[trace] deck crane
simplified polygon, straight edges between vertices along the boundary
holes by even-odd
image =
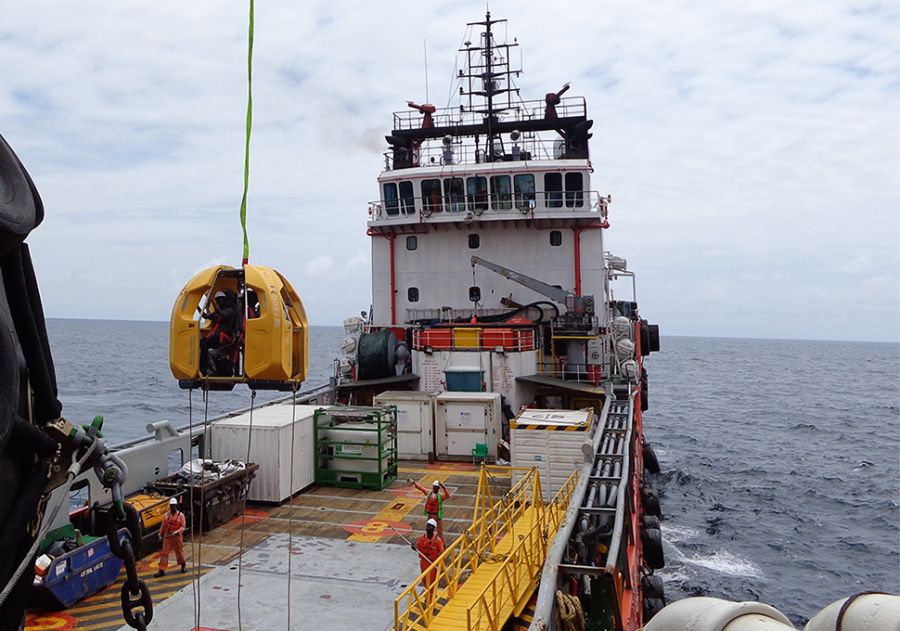
[[[546,297],[553,301],[565,306],[566,312],[560,316],[561,323],[567,328],[573,326],[580,328],[594,328],[595,298],[590,295],[577,295],[571,292],[516,271],[476,256],[472,256],[470,261],[473,269],[478,265],[490,270],[508,279],[518,283]]]

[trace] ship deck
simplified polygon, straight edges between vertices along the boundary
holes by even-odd
[[[208,631],[240,629],[309,628],[310,620],[316,620],[316,629],[387,629],[393,624],[393,600],[420,573],[417,557],[401,537],[415,538],[424,530],[424,495],[406,481],[411,478],[428,488],[434,479],[440,479],[452,494],[444,504],[444,539],[453,540],[471,523],[478,485],[478,470],[470,464],[402,461],[398,480],[382,491],[313,486],[279,506],[249,505],[243,515],[215,529],[184,540],[189,573],[181,574],[172,557],[166,577],[152,578],[158,566],[155,553],[138,562],[139,575],[146,580],[154,596],[154,614],[151,628],[178,630],[201,629]],[[63,612],[30,611],[25,628],[31,631],[78,629],[85,631],[124,630],[119,599],[124,570],[116,583]],[[509,477],[493,475],[494,496],[509,489]]]

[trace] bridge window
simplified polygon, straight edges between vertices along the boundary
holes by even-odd
[[[425,179],[421,183],[423,202],[423,208],[426,213],[441,212],[442,206],[441,181],[438,179]]]
[[[486,177],[469,177],[466,182],[467,190],[467,201],[469,210],[479,214],[487,210],[488,205],[487,181]]]
[[[563,181],[561,173],[547,173],[544,177],[544,181],[545,199],[547,207],[552,208],[560,208],[563,204]]]
[[[415,214],[415,198],[413,184],[411,181],[401,181],[399,184],[399,193],[401,212],[405,214]]]
[[[531,209],[534,205],[535,197],[535,189],[534,176],[530,174],[523,174],[514,176],[516,207],[521,210]]]
[[[562,242],[562,235],[561,231],[557,230],[552,230],[549,234],[549,240],[551,246],[561,246]]]
[[[408,251],[413,251],[417,249],[417,236],[411,235],[406,237],[406,247]]]
[[[510,177],[506,175],[494,176],[490,177],[491,189],[491,203],[494,210],[508,210],[512,208],[511,201],[512,197]]]
[[[417,302],[419,299],[419,292],[418,288],[414,287],[409,287],[407,292],[407,296],[408,302]]]
[[[566,207],[583,207],[584,203],[583,181],[583,177],[582,173],[566,173],[565,178],[566,200]]]
[[[448,211],[453,212],[461,212],[465,210],[465,196],[463,182],[463,178],[448,178],[444,180],[444,189],[445,197],[448,207]]]
[[[384,201],[385,208],[388,215],[397,215],[399,212],[399,207],[397,187],[397,183],[386,183],[383,185]]]
[[[476,233],[468,234],[468,247],[471,249],[478,249],[480,246],[480,235]]]

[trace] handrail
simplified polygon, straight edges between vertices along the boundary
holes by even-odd
[[[485,116],[477,110],[467,111],[462,111],[457,107],[438,108],[432,115],[432,120],[435,127],[453,127],[470,124],[479,124],[483,122]],[[520,101],[511,108],[497,114],[498,118],[502,122],[525,120],[539,120],[544,118],[546,103],[542,98],[537,100]],[[586,99],[579,96],[563,97],[556,107],[557,115],[562,118],[582,116],[586,116],[587,112]],[[410,109],[393,112],[393,131],[422,128],[422,114],[415,110]]]
[[[422,573],[404,589],[394,602],[394,628],[398,631],[428,627],[442,607],[439,601],[452,598],[466,578],[495,553],[497,545],[512,526],[531,506],[544,507],[537,468],[532,468],[501,498],[468,527],[464,533],[449,545],[441,555]],[[428,580],[432,573],[436,573],[434,581]]]
[[[466,611],[467,629],[482,628],[483,621],[487,619],[487,627],[493,631],[499,631],[507,620],[502,611],[511,600],[514,608],[530,595],[541,573],[549,545],[562,520],[563,515],[577,484],[578,474],[577,469],[570,476],[547,506],[537,512],[531,527],[514,545],[503,561],[500,569],[495,576],[481,591]],[[523,568],[526,575],[520,575]]]
[[[538,191],[526,194],[509,192],[506,197],[488,196],[476,200],[474,195],[464,193],[449,195],[442,192],[440,197],[412,196],[399,197],[389,202],[382,198],[368,202],[368,212],[372,221],[387,221],[414,218],[421,221],[444,218],[448,220],[468,216],[489,218],[493,216],[518,215],[535,212],[599,214],[602,219],[607,219],[609,198],[601,195],[597,190],[584,189],[577,191]],[[570,202],[568,196],[574,196]]]
[[[248,412],[251,408],[247,406],[210,418],[205,423],[184,424],[174,428],[179,433],[193,429],[194,434],[203,433],[208,425],[216,421],[234,417]],[[296,398],[297,404],[303,404],[329,391],[333,391],[334,387],[326,383],[314,386],[311,390],[297,393]],[[147,435],[112,445],[109,449],[116,451],[154,440],[156,434],[147,434]],[[257,410],[261,408],[286,402],[292,400],[294,395],[288,394],[255,406]]]

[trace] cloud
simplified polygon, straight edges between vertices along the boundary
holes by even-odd
[[[536,98],[568,81],[587,99],[594,123],[592,188],[614,195],[606,247],[626,257],[637,272],[642,310],[670,333],[788,337],[870,335],[846,329],[847,304],[865,305],[873,339],[897,339],[900,319],[900,142],[900,57],[896,35],[900,20],[896,3],[762,1],[738,5],[708,1],[655,4],[565,0],[539,5],[492,1],[492,14],[509,18],[508,36],[518,36],[525,71],[518,81],[524,98]],[[173,299],[172,279],[184,279],[209,260],[238,264],[241,252],[240,205],[246,89],[246,6],[242,3],[147,4],[131,0],[110,4],[97,0],[71,4],[40,1],[5,7],[0,33],[0,129],[30,170],[46,203],[48,219],[30,239],[49,315],[166,319]],[[367,202],[375,198],[392,113],[408,99],[424,100],[423,41],[427,42],[430,101],[446,106],[466,22],[481,18],[483,2],[414,3],[277,2],[257,6],[249,226],[252,260],[277,267],[302,293],[312,323],[336,323],[370,303],[369,244],[365,232]],[[790,314],[773,315],[772,305],[791,305]]]

